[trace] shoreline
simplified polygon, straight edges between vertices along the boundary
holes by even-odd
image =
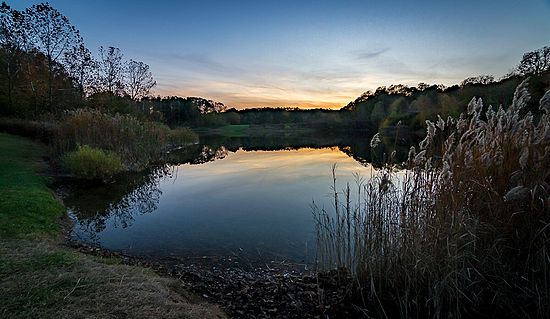
[[[339,273],[317,274],[314,269],[304,267],[303,263],[278,262],[274,261],[261,262],[247,260],[246,256],[231,255],[225,256],[142,256],[130,254],[123,251],[109,249],[85,242],[70,235],[75,221],[66,213],[67,224],[64,230],[65,238],[63,244],[77,251],[88,255],[119,259],[123,264],[151,269],[160,276],[178,280],[178,288],[191,292],[208,302],[219,305],[230,317],[244,318],[342,318],[364,316],[361,311],[351,303],[349,296],[352,284],[347,275],[341,277]],[[72,188],[67,180],[56,178],[51,186],[61,201],[71,193]]]
[[[149,268],[124,264],[121,259],[107,256],[90,256],[66,245],[66,231],[70,222],[64,206],[50,186],[51,179],[47,179],[49,166],[45,160],[47,152],[44,145],[23,137],[0,133],[0,198],[0,220],[4,221],[0,226],[0,300],[0,317],[19,318],[104,318],[108,317],[173,318],[225,318],[226,314],[222,312],[218,306],[198,297],[179,286],[179,282],[174,278],[160,275]]]
[[[203,262],[199,263],[187,263],[167,258],[152,259],[143,257],[134,256],[71,240],[64,243],[69,247],[85,254],[102,257],[117,258],[124,264],[152,269],[156,273],[161,276],[177,279],[183,289],[188,290],[207,301],[219,305],[231,318],[346,318],[350,316],[358,316],[363,314],[346,299],[351,282],[347,276],[332,272],[327,274],[316,275],[314,271],[300,272],[281,265],[272,267],[257,267],[247,270],[238,267],[222,266],[218,263]]]

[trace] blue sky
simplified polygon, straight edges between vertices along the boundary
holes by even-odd
[[[285,1],[165,1],[49,0],[50,4],[66,15],[81,32],[89,48],[94,52],[99,45],[119,47],[128,59],[139,60],[149,64],[158,84],[154,94],[207,97],[238,108],[262,106],[340,107],[367,90],[380,86],[400,83],[414,85],[420,82],[454,84],[469,76],[491,74],[497,77],[509,72],[519,61],[523,53],[550,45],[550,0],[454,1],[350,1]],[[41,1],[6,1],[19,10]]]

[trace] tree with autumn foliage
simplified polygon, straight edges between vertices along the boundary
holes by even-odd
[[[25,10],[25,29],[30,44],[37,50],[45,55],[48,72],[48,103],[50,108],[54,108],[54,90],[59,90],[63,88],[54,87],[54,81],[55,73],[64,71],[61,64],[61,60],[64,56],[64,54],[82,42],[79,32],[70,22],[69,19],[47,3],[43,3],[31,6]]]

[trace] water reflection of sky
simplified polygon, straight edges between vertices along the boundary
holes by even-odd
[[[242,151],[232,152],[222,159],[197,165],[186,164],[175,166],[171,176],[157,179],[152,185],[148,184],[148,193],[159,195],[153,198],[136,196],[138,202],[115,211],[116,203],[109,204],[105,213],[98,212],[96,217],[102,216],[102,227],[89,227],[97,222],[87,214],[78,221],[74,234],[85,241],[93,241],[109,249],[122,250],[130,254],[165,256],[189,256],[245,254],[252,258],[260,257],[270,259],[300,261],[306,259],[306,246],[311,260],[315,243],[312,213],[310,206],[313,200],[320,206],[331,207],[330,188],[332,183],[331,166],[337,162],[338,188],[343,188],[347,182],[354,184],[353,172],[369,177],[372,168],[363,166],[336,148],[317,149],[305,148],[297,150],[263,151]],[[69,199],[68,203],[78,218],[80,210],[107,191],[103,190],[88,190],[77,198]],[[140,198],[154,201],[152,210],[140,212]],[[129,216],[131,222],[120,223],[120,219]],[[150,192],[151,187],[161,192]]]

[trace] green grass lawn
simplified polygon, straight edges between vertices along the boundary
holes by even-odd
[[[9,238],[23,236],[27,237],[42,234],[54,235],[60,232],[59,219],[63,214],[64,209],[62,204],[55,198],[52,192],[46,185],[47,179],[36,173],[46,168],[42,158],[46,153],[45,146],[20,137],[0,133],[0,192],[1,196],[0,207],[0,237]]]
[[[65,216],[64,207],[47,186],[47,179],[41,174],[47,167],[43,160],[48,151],[45,146],[20,137],[0,133],[0,318],[203,318],[225,318],[224,314],[216,307],[190,295],[186,295],[178,280],[159,276],[149,269],[123,265],[118,258],[105,258],[83,254],[64,245],[60,220]]]
[[[248,136],[249,125],[243,125],[228,125],[221,127],[221,133],[223,136],[232,137],[243,137]]]

